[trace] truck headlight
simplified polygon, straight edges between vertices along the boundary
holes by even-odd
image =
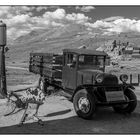
[[[96,79],[97,83],[101,83],[103,80],[103,75],[102,74],[98,74],[95,79]]]
[[[123,75],[120,75],[120,80],[125,83],[127,82],[128,78],[129,77],[125,74],[121,74]]]

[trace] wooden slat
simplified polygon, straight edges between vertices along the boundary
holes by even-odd
[[[30,72],[37,73],[35,74],[39,74],[52,78],[52,77],[55,78],[60,78],[61,80],[62,76],[62,66],[63,56],[61,55],[50,54],[46,53],[47,54],[43,53],[33,53],[31,54],[30,55],[30,64],[29,68]]]
[[[44,68],[49,68],[53,70],[57,69],[62,70],[62,65],[51,64],[36,62],[38,61],[33,61],[33,63],[32,61],[30,65],[33,65]]]
[[[62,71],[60,70],[53,70],[49,68],[43,68],[33,65],[30,67],[30,72],[32,72],[38,74],[43,74],[45,76],[56,78],[62,78]]]
[[[53,58],[44,58],[43,56],[43,63],[48,63],[52,64],[53,62]]]
[[[40,68],[36,66],[30,66],[30,72],[37,73],[35,74],[40,74]]]
[[[63,60],[63,56],[59,57],[61,56],[57,57],[56,56],[53,60],[53,64],[61,64],[62,66]]]
[[[37,61],[33,61],[32,60],[31,65],[39,65],[40,67],[41,63]]]
[[[40,62],[42,61],[42,58],[40,57],[33,57],[32,56],[31,61],[35,61]]]

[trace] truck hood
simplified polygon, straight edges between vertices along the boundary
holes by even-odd
[[[103,71],[99,70],[87,69],[81,69],[83,70],[79,70],[78,73],[81,73],[89,75],[90,73],[90,75],[93,74],[91,75],[103,74]]]
[[[103,78],[104,76],[103,81],[101,84],[105,85],[108,84],[106,85],[111,84],[111,85],[114,84],[118,84],[118,78],[114,75],[106,73],[102,72],[104,71],[99,70],[87,69],[82,69],[84,70],[79,70],[78,73],[78,77],[83,77],[78,79],[83,79],[83,84],[92,84],[90,83],[95,84],[96,84],[96,76],[99,74],[103,74]]]

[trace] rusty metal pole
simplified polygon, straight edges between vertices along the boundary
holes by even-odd
[[[7,89],[6,78],[5,63],[5,53],[6,39],[6,24],[1,21],[0,22],[0,41],[1,55],[1,59],[0,57],[1,61],[0,59],[1,63],[0,62],[1,66],[0,64],[1,69],[0,74],[1,75],[0,79],[1,77],[0,82],[1,82],[0,85],[1,87],[0,88],[1,90],[0,91],[2,99],[3,97],[4,99],[7,94]]]

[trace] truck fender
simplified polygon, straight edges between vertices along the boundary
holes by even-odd
[[[83,89],[88,90],[86,91],[90,94],[93,94],[95,87],[92,85],[93,86],[89,85],[81,85],[77,87],[74,92],[71,99],[72,102],[75,95],[78,90]]]
[[[132,85],[125,85],[124,88],[124,90],[128,89],[128,88],[132,90],[135,90],[135,87]]]

